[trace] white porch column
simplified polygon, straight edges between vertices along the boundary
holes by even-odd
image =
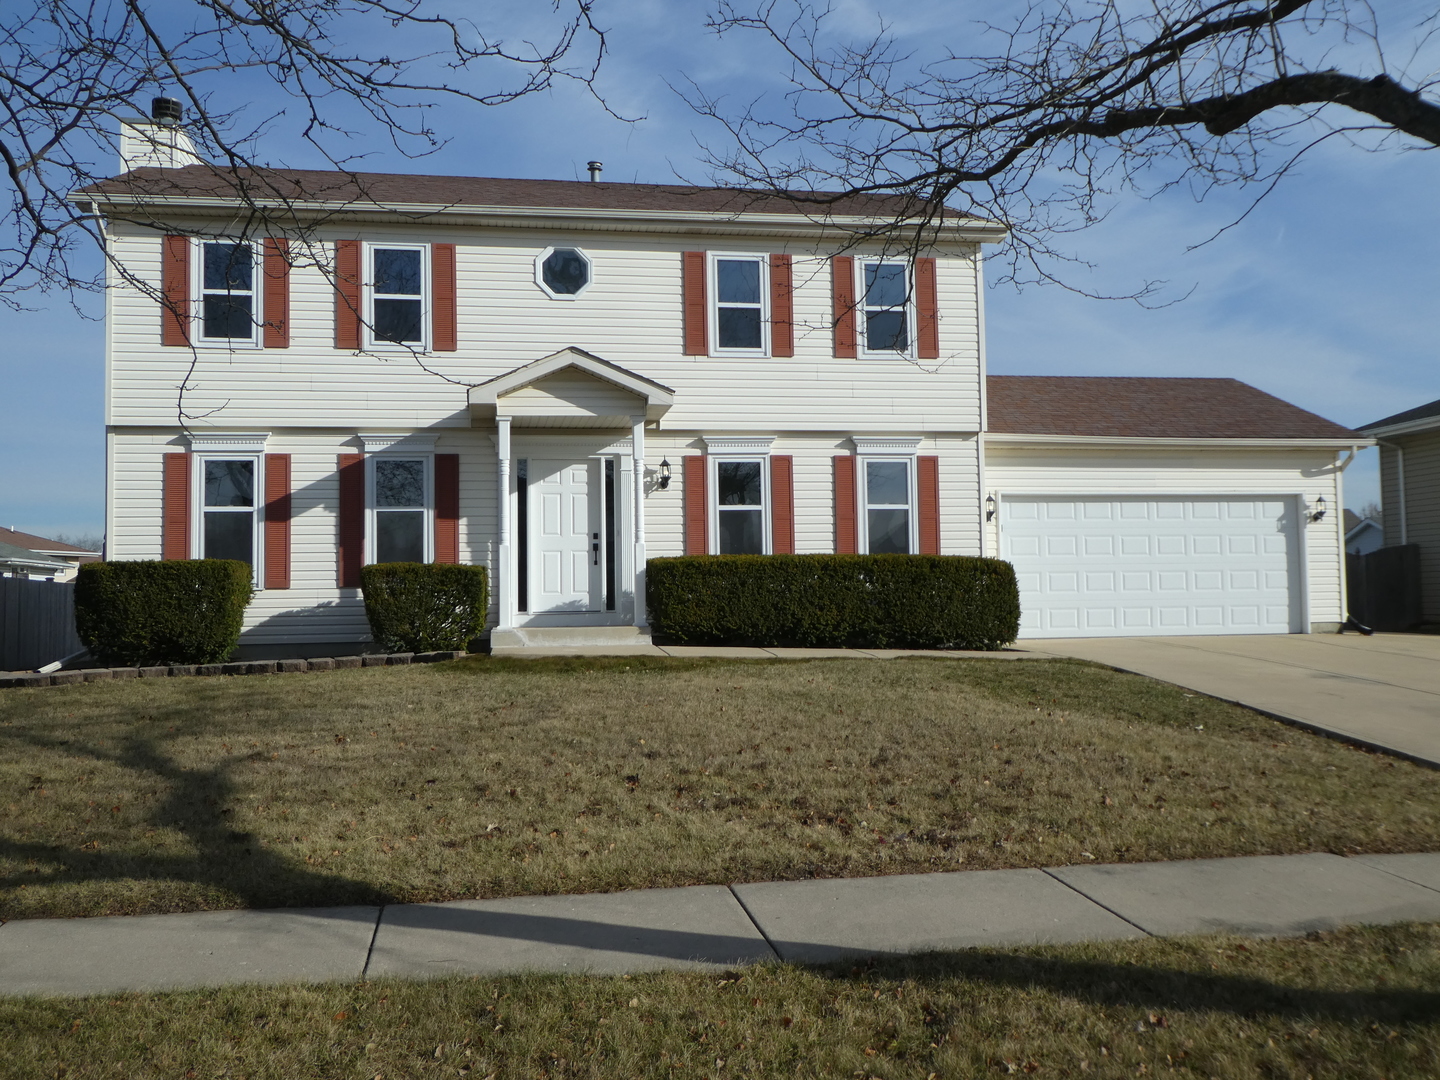
[[[511,421],[509,417],[497,417],[497,436],[496,441],[498,461],[497,521],[498,547],[493,586],[497,605],[497,630],[508,630],[514,626],[515,590],[512,578],[512,550],[509,496],[511,469]]]
[[[645,494],[644,485],[644,456],[645,416],[632,416],[632,430],[634,529],[633,561],[634,569],[634,625],[642,628],[648,625],[648,615],[645,598],[646,592]]]

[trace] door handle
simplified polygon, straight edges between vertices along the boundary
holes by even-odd
[[[593,560],[592,565],[598,566],[600,546],[598,533],[593,533],[592,546]]]

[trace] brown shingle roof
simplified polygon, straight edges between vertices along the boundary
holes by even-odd
[[[52,552],[79,555],[95,555],[95,552],[57,541],[7,528],[0,527],[0,543],[5,543],[40,552]]]
[[[1021,376],[989,376],[987,382],[989,431],[1001,433],[1109,437],[1283,439],[1365,439],[1362,435],[1234,379],[1198,378]]]
[[[1421,420],[1440,417],[1440,399],[1423,405],[1412,408],[1365,425],[1361,430],[1371,430]]]
[[[823,192],[797,192],[788,197],[747,190],[670,185],[275,169],[226,171],[207,165],[193,165],[180,169],[143,168],[80,188],[77,194],[164,197],[238,197],[243,187],[252,198],[390,205],[432,205],[438,207],[487,207],[682,212],[803,214],[819,218],[831,214],[889,218],[914,212],[921,205],[899,196],[866,195],[839,197]]]

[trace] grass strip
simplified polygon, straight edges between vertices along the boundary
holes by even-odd
[[[758,662],[579,658],[552,662],[476,659],[441,665],[228,679],[156,679],[5,692],[0,701],[0,917],[97,915],[226,908],[425,901],[778,879],[1321,851],[1341,853],[1440,849],[1440,773],[1324,739],[1178,687],[1076,661],[835,660]]]
[[[310,1078],[596,1078],[749,1077],[966,1078],[999,1075],[1130,1077],[1161,1074],[1193,1077],[1431,1078],[1440,1052],[1440,927],[1409,925],[1267,940],[1213,937],[1006,950],[973,950],[826,969],[771,965],[724,973],[667,973],[628,977],[544,976],[255,988],[78,999],[0,999],[0,1029],[7,1033],[0,1077],[126,1078],[227,1077],[255,1080]]]

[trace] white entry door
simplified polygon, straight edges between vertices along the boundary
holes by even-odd
[[[1013,563],[1019,584],[1022,614],[1021,638],[1117,636],[1285,633],[1301,631],[1297,506],[1293,498],[1084,497],[1076,498],[1008,495],[1001,504],[1002,556]]]
[[[529,609],[532,613],[569,612],[596,612],[604,610],[603,582],[601,461],[594,459],[575,461],[530,459],[528,466],[530,570]]]

